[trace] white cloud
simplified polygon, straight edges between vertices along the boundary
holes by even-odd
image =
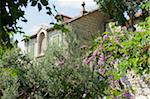
[[[92,0],[58,0],[57,2],[59,6],[63,7],[74,8],[81,8],[82,1],[83,2],[87,3],[86,4],[86,6],[91,6],[95,5],[95,2]]]
[[[54,6],[55,4],[57,9],[58,7],[58,11],[61,13],[68,14],[66,15],[71,14],[72,14],[71,11],[74,12],[76,13],[73,15],[78,15],[80,12],[82,8],[81,4],[82,4],[84,1],[86,5],[85,6],[86,10],[89,11],[93,9],[97,8],[97,7],[96,3],[92,0],[55,0],[54,2],[53,0]],[[75,10],[77,11],[72,11]]]

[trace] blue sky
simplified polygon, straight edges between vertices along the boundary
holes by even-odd
[[[34,7],[28,6],[25,10],[25,17],[27,18],[28,22],[26,23],[20,22],[19,20],[18,25],[19,26],[23,27],[23,31],[24,31],[26,35],[31,35],[35,34],[38,29],[39,29],[41,25],[46,25],[50,27],[50,24],[49,23],[54,21],[54,18],[52,16],[48,16],[46,13],[46,11],[43,7],[43,10],[39,12],[37,8],[38,7]],[[84,1],[86,5],[85,6],[86,10],[89,11],[93,9],[96,9],[97,7],[96,3],[91,0],[49,0],[50,6],[54,5],[53,4],[57,7],[56,8],[60,14],[64,14],[68,16],[75,17],[80,15],[80,12],[82,8],[81,5],[83,1]],[[14,39],[17,39],[19,42],[19,47],[23,50],[25,49],[24,46],[23,42],[21,42],[22,36],[20,34],[16,34],[18,35],[15,35]]]

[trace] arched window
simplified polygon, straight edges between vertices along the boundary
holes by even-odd
[[[46,37],[45,32],[44,34],[43,32],[39,34],[38,39],[38,55],[43,55],[45,50],[46,50]]]

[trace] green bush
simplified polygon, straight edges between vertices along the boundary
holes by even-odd
[[[108,83],[107,84],[107,79],[101,80],[99,80],[99,75],[95,73],[94,72],[90,67],[84,64],[82,58],[81,53],[81,49],[77,48],[78,44],[77,40],[74,40],[71,47],[71,44],[68,49],[64,49],[60,46],[51,46],[43,58],[32,61],[24,55],[20,54],[18,49],[16,48],[6,51],[3,55],[0,60],[0,80],[1,78],[0,85],[0,92],[1,98],[5,99],[8,98],[76,98],[88,97],[93,98],[100,96],[104,96],[105,94],[104,90],[106,90]]]
[[[135,73],[142,75],[149,75],[150,73],[150,42],[149,44],[150,37],[149,24],[150,17],[149,17],[139,25],[145,30],[141,32],[130,32],[126,31],[107,33],[109,32],[104,32],[103,35],[100,36],[96,39],[95,40],[93,44],[89,49],[87,58],[85,59],[85,63],[88,64],[92,63],[91,62],[98,65],[96,69],[100,75],[106,78],[110,78],[109,82],[110,82],[109,88],[107,91],[107,96],[113,96],[113,98],[118,97],[124,97],[124,93],[128,93],[132,91],[132,88],[126,88],[123,83],[124,83],[124,77],[127,76],[127,72],[134,69]],[[126,95],[128,96],[132,96],[131,93],[130,95]]]

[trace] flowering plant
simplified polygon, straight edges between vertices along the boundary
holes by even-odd
[[[109,80],[110,85],[109,89],[108,94],[107,96],[120,97],[128,97],[133,98],[132,92],[132,88],[131,87],[127,87],[125,86],[129,86],[124,79],[126,75],[127,77],[127,71],[131,70],[132,69],[138,74],[144,75],[145,74],[149,74],[150,72],[150,65],[149,60],[150,60],[149,56],[150,46],[149,41],[150,37],[149,32],[150,31],[146,30],[142,32],[129,32],[125,31],[115,32],[105,32],[95,40],[94,44],[89,48],[90,50],[91,51],[87,52],[88,56],[87,57],[84,61],[84,63],[88,65],[91,64],[93,65],[95,71],[99,74],[101,79],[105,79]]]

